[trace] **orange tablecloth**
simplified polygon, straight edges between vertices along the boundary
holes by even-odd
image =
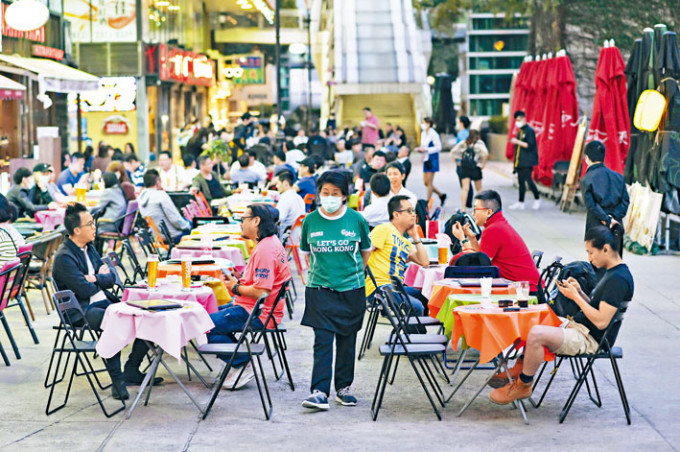
[[[452,334],[452,344],[455,349],[460,338],[464,335],[467,345],[480,351],[479,358],[480,363],[485,363],[490,361],[513,343],[518,338],[525,341],[531,328],[535,325],[560,326],[562,322],[546,304],[527,307],[515,312],[506,312],[496,306],[489,308],[483,308],[477,305],[456,307],[453,311],[454,319]]]
[[[456,279],[443,279],[434,283],[432,287],[432,292],[428,304],[429,316],[436,318],[447,297],[453,294],[481,294],[481,287],[461,287],[458,283]],[[515,295],[515,291],[514,286],[510,285],[506,287],[492,287],[492,294],[499,295]]]
[[[191,272],[192,275],[209,276],[220,279],[222,273],[221,269],[218,265],[212,264],[202,264],[198,265],[192,265]],[[159,263],[158,268],[158,278],[164,278],[170,275],[181,275],[181,264],[167,264]]]

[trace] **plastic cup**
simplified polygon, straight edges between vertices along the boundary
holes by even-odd
[[[148,255],[148,283],[149,287],[153,289],[156,287],[157,277],[157,273],[159,260],[158,255],[154,254]]]
[[[181,259],[181,276],[183,291],[189,291],[191,286],[191,268],[192,262],[190,256],[183,256]]]
[[[485,277],[480,278],[481,298],[483,306],[487,301],[489,305],[491,301],[491,296],[492,284],[493,278]]]

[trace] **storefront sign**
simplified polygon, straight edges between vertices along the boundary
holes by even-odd
[[[137,20],[136,0],[100,0],[96,2],[85,0],[64,0],[64,18],[72,23],[73,42],[132,42],[137,40]]]
[[[124,117],[120,115],[114,115],[104,119],[103,124],[103,133],[109,135],[127,135],[130,130],[130,125],[128,120]]]
[[[41,45],[33,45],[33,55],[35,56],[47,58],[56,60],[61,61],[64,57],[65,52],[60,49],[49,47]]]
[[[176,81],[189,84],[198,85],[211,86],[214,80],[215,68],[214,62],[204,55],[186,51],[176,48],[168,48],[167,45],[161,44],[158,49],[159,63],[159,79],[167,81]]]
[[[45,43],[45,26],[33,31],[27,32],[20,31],[13,29],[6,24],[4,19],[6,6],[3,2],[0,7],[0,35],[8,37],[22,39],[27,39],[36,42]]]
[[[111,112],[132,111],[136,109],[135,101],[136,99],[137,85],[135,77],[102,77],[99,81],[99,88],[95,91],[84,92],[80,94],[80,107],[82,112],[100,111]],[[75,112],[75,96],[69,96],[69,109]]]
[[[226,57],[224,61],[224,66],[222,70],[222,75],[227,79],[238,85],[255,84],[264,84],[264,57],[260,54],[254,54],[252,55],[234,55]]]

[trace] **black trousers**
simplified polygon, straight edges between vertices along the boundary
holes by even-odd
[[[519,167],[515,170],[517,171],[519,186],[519,201],[524,202],[526,190],[526,185],[530,189],[533,194],[535,199],[539,199],[539,193],[537,187],[532,179],[531,175],[533,171],[533,167]]]
[[[334,381],[336,391],[352,385],[354,374],[357,332],[347,336],[338,334],[326,329],[314,328],[315,339],[314,344],[314,355],[311,385],[311,391],[318,390],[328,395],[330,394],[331,382],[333,375],[333,343],[335,339],[335,370]]]

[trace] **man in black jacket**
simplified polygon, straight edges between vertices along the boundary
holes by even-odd
[[[592,141],[585,146],[585,157],[588,168],[581,182],[581,190],[584,202],[587,208],[586,227],[586,234],[590,228],[600,225],[610,227],[612,222],[621,223],[622,219],[626,214],[629,204],[629,195],[622,175],[606,167],[603,162],[605,157],[606,149],[603,143],[599,141]]]
[[[541,204],[538,190],[532,179],[533,168],[539,163],[538,151],[535,132],[532,127],[528,125],[524,111],[516,111],[514,115],[516,125],[518,129],[518,135],[509,141],[514,145],[514,153],[513,172],[517,172],[519,187],[519,201],[508,208],[512,210],[524,210],[525,206],[524,201],[527,185],[534,196],[535,201],[532,205],[532,210],[538,210]]]
[[[33,219],[36,212],[56,207],[56,203],[52,203],[41,205],[37,205],[33,203],[32,198],[34,183],[34,178],[32,172],[26,168],[19,168],[13,176],[14,185],[7,194],[7,199],[14,204],[17,209],[19,218],[27,216]]]
[[[69,236],[61,245],[54,258],[53,275],[59,290],[72,290],[84,311],[87,321],[94,330],[101,330],[101,324],[107,307],[118,300],[106,290],[113,287],[116,278],[107,265],[103,264],[102,260],[92,244],[95,238],[96,225],[91,215],[83,205],[77,204],[67,206],[64,224]],[[117,399],[129,399],[126,385],[140,385],[145,375],[138,369],[149,347],[142,340],[136,339],[125,367],[125,372],[121,372],[120,352],[105,361],[107,370],[112,380],[112,396]],[[162,378],[156,378],[153,383],[158,384],[162,383]]]

